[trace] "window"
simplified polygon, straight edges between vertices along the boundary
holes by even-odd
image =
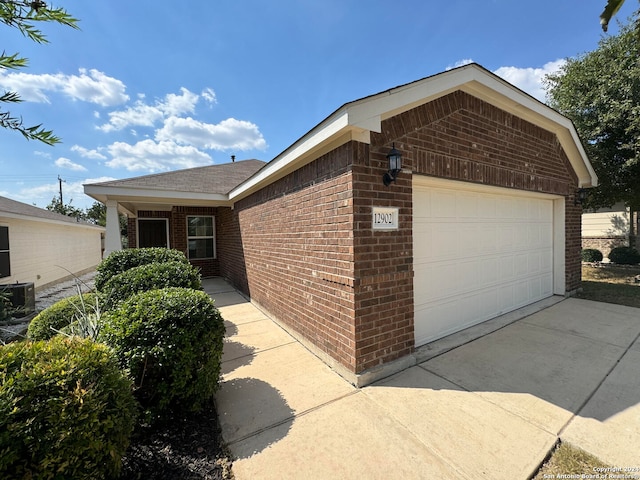
[[[187,216],[187,230],[188,252],[190,259],[216,258],[215,245],[215,228],[214,217],[210,216]]]
[[[9,243],[9,228],[6,226],[0,226],[0,278],[7,277],[11,275],[10,266]]]

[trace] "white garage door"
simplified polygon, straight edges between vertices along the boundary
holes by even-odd
[[[414,287],[415,341],[418,346],[542,299],[553,295],[553,248],[554,204],[552,199],[515,195],[513,190],[501,189],[485,189],[462,182],[442,181],[427,186],[414,180],[413,197]]]

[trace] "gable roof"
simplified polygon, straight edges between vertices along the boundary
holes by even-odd
[[[102,228],[84,221],[80,221],[74,217],[71,217],[30,205],[0,196],[0,218],[10,218],[25,219],[25,218],[48,222],[63,223],[94,227],[102,229]]]
[[[230,200],[238,200],[285,175],[351,139],[370,144],[370,131],[381,132],[382,121],[459,90],[469,94],[555,134],[559,140],[578,178],[578,187],[588,187],[597,186],[597,178],[572,122],[565,116],[477,64],[473,63],[431,76],[344,104],[278,156],[253,177],[234,188],[229,194]]]

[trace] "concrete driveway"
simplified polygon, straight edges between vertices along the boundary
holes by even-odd
[[[205,290],[213,296],[228,326],[223,362],[223,382],[216,398],[224,438],[235,458],[233,469],[237,479],[414,479],[527,479],[535,472],[559,438],[593,454],[615,467],[640,467],[640,340],[640,309],[574,299],[563,300],[505,326],[499,322],[479,328],[475,340],[465,331],[416,352],[416,365],[361,389],[351,386],[222,280],[205,281]]]

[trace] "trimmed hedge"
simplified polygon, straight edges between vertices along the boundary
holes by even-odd
[[[32,340],[46,340],[56,335],[56,330],[62,330],[76,320],[83,314],[96,314],[96,304],[101,309],[104,307],[101,295],[94,293],[86,293],[84,294],[71,296],[59,301],[45,309],[32,319],[28,327],[27,337]]]
[[[210,297],[204,292],[185,288],[172,287],[141,292],[130,297],[116,309],[105,314],[101,340],[113,348],[123,369],[128,372],[136,387],[135,395],[142,405],[150,421],[162,413],[176,406],[197,412],[210,401],[218,387],[224,332],[223,320]]]
[[[116,361],[106,346],[88,340],[58,336],[48,341],[16,342],[0,347],[0,478],[63,479],[102,479],[117,476],[121,466],[121,458],[127,448],[136,420],[137,406],[132,394],[130,381],[120,372]]]
[[[153,263],[161,263],[171,261],[177,261],[190,264],[184,253],[178,250],[158,247],[152,248],[137,248],[114,251],[97,266],[97,274],[95,278],[95,286],[98,291],[102,291],[107,281],[112,277],[125,271],[138,266]]]
[[[608,257],[610,261],[617,264],[628,265],[634,265],[640,263],[640,254],[635,248],[629,247],[616,247],[611,250]]]
[[[106,303],[107,308],[112,308],[132,295],[139,292],[168,287],[181,287],[202,290],[200,271],[188,263],[176,261],[168,262],[147,264],[135,267],[112,277],[104,284],[103,291],[107,292]]]
[[[583,263],[584,262],[599,262],[603,260],[603,256],[602,252],[596,249],[583,249],[581,253]]]

